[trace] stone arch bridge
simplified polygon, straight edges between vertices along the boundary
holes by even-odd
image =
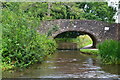
[[[119,40],[120,40],[120,24],[114,23],[109,23],[101,21],[89,20],[84,20],[68,19],[57,19],[59,20],[54,20],[42,21],[40,26],[38,30],[39,33],[40,31],[40,34],[44,34],[52,36],[54,38],[58,35],[65,32],[70,31],[74,31],[82,33],[87,34],[90,36],[93,41],[93,47],[97,47],[96,46],[98,43],[108,39]]]

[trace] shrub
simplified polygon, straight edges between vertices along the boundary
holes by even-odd
[[[44,35],[40,35],[37,31],[37,27],[39,26],[39,22],[40,22],[39,18],[38,18],[34,16],[36,15],[32,16],[32,13],[28,14],[24,13],[25,12],[19,9],[19,8],[14,11],[8,8],[4,8],[2,11],[2,24],[3,28],[2,41],[2,60],[4,64],[10,64],[15,66],[16,67],[25,67],[29,66],[29,65],[34,63],[43,61],[44,57],[50,53],[52,53],[54,52],[56,48],[56,44],[54,40],[50,39]],[[16,3],[15,5],[16,7],[19,6],[19,3]]]
[[[120,64],[120,42],[119,41],[111,40],[108,40],[104,41],[104,42],[99,44],[98,47],[100,56],[103,63],[108,64]]]

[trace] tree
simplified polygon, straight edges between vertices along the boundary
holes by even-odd
[[[108,6],[107,2],[92,2],[88,3],[87,2],[83,3],[76,3],[80,6],[78,7],[83,9],[85,13],[84,17],[87,19],[98,20],[110,22],[114,22],[114,21],[113,17],[116,11],[111,7]]]
[[[48,20],[55,19],[83,19],[96,20],[110,22],[114,22],[114,21],[113,17],[116,12],[112,7],[109,7],[107,2],[57,2],[53,3],[43,2],[31,2],[29,3],[4,3],[4,7],[6,6],[10,8],[10,10],[14,11],[15,12],[19,7],[23,12],[24,10],[24,13],[30,16],[35,16],[39,17],[40,20],[46,20],[50,19]],[[19,5],[16,5],[17,4]]]

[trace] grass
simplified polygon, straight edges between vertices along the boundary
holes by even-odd
[[[91,54],[98,55],[101,60],[103,64],[120,64],[120,42],[119,41],[111,40],[107,40],[103,42],[98,44],[97,49],[98,47],[98,50],[84,49],[79,50],[82,51],[80,52]]]
[[[97,55],[99,54],[99,50],[95,50],[87,49],[80,49],[80,51],[84,53]]]
[[[82,48],[88,45],[93,44],[93,42],[91,38],[87,35],[82,35],[78,37],[77,38],[79,48]]]
[[[103,63],[106,64],[120,64],[120,42],[119,41],[111,40],[107,40],[103,42],[98,45],[99,53],[100,56]]]

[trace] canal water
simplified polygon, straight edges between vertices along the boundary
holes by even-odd
[[[50,56],[48,56],[44,62],[40,64],[35,64],[30,67],[31,68],[25,69],[22,71],[17,71],[11,72],[9,71],[3,72],[3,78],[120,78],[120,65],[105,65],[101,64],[101,63],[98,57],[91,55],[81,53],[79,50],[59,50],[55,52],[55,53]]]

